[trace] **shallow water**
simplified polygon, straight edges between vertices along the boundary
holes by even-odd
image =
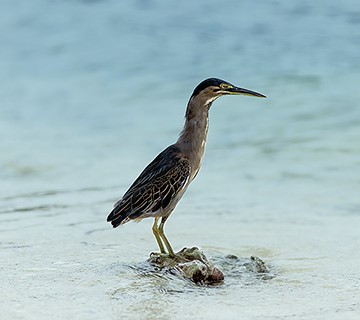
[[[41,0],[28,2],[1,2],[0,7],[0,137],[0,279],[2,291],[0,310],[2,319],[104,319],[235,319],[358,319],[360,315],[359,247],[360,243],[360,157],[360,93],[358,86],[360,79],[360,11],[357,1],[300,2],[268,1],[219,2],[168,4],[157,1],[89,1],[57,2]],[[268,100],[224,96],[212,106],[207,150],[202,170],[167,223],[166,231],[175,249],[179,250],[184,246],[198,246],[225,271],[224,285],[214,287],[199,286],[153,270],[146,262],[149,253],[157,249],[151,231],[151,219],[112,230],[105,220],[109,210],[147,163],[167,145],[175,141],[182,125],[187,100],[197,82],[209,76],[218,76],[241,86],[267,94]],[[246,258],[254,254],[265,260],[272,270],[270,279],[247,273],[237,266],[229,266],[224,258],[228,253]]]

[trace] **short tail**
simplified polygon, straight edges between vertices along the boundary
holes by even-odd
[[[107,218],[107,222],[111,222],[113,228],[119,227],[118,226],[127,222],[130,220],[128,213],[123,211],[121,212],[118,207],[115,207],[110,213]]]

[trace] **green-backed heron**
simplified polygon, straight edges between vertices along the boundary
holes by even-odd
[[[174,252],[164,232],[164,225],[191,182],[196,176],[200,168],[205,149],[205,145],[208,129],[208,113],[213,102],[219,97],[225,95],[244,95],[266,98],[262,94],[235,86],[225,81],[215,78],[209,78],[200,83],[195,89],[188,102],[185,118],[185,125],[176,143],[169,146],[156,157],[143,171],[120,200],[115,204],[113,209],[106,219],[114,228],[131,220],[139,221],[144,218],[151,217],[155,218],[152,230],[161,252],[166,253],[165,246],[170,256],[175,256]]]

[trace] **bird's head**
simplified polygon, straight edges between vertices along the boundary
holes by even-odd
[[[226,81],[216,78],[210,78],[203,81],[195,88],[190,100],[194,98],[201,100],[205,105],[211,105],[212,102],[219,97],[225,95],[242,95],[253,96],[257,97],[266,98],[266,96],[256,92],[243,88],[237,87]]]

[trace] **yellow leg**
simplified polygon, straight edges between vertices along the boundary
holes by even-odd
[[[168,252],[171,257],[174,257],[175,255],[173,250],[169,242],[164,233],[164,225],[166,221],[167,218],[162,218],[162,220],[160,224],[158,229],[159,235],[163,241],[165,245],[167,248]]]
[[[158,244],[159,248],[161,252],[162,253],[166,253],[164,247],[163,243],[162,242],[159,234],[160,232],[157,224],[159,219],[159,217],[155,217],[154,223],[152,229],[154,235]]]

